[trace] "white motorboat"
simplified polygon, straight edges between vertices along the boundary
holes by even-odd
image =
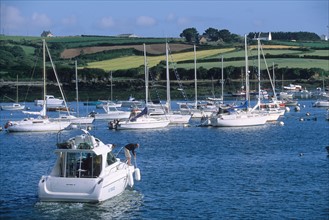
[[[117,104],[121,104],[121,107],[137,107],[142,105],[145,103],[142,101],[137,100],[132,96],[130,96],[128,100],[126,100],[118,101]]]
[[[283,88],[287,90],[302,90],[302,86],[293,84],[289,84],[289,86],[284,86]]]
[[[46,104],[47,108],[51,108],[62,107],[64,106],[64,100],[59,98],[56,98],[52,95],[46,95]],[[38,106],[42,106],[44,104],[44,100],[35,100],[35,105]]]
[[[313,107],[329,107],[329,99],[327,100],[317,100],[317,101],[313,103]]]
[[[98,203],[109,199],[122,193],[128,186],[133,187],[134,183],[134,176],[136,181],[140,181],[140,170],[133,165],[129,165],[114,156],[113,152],[114,144],[105,144],[100,140],[91,135],[88,131],[82,130],[84,133],[71,138],[64,142],[58,143],[55,152],[57,159],[55,165],[49,174],[41,177],[38,187],[38,195],[41,202],[81,202]]]
[[[90,116],[94,117],[97,120],[116,120],[127,119],[129,118],[131,113],[128,111],[119,110],[116,106],[109,103],[103,106],[105,113],[98,113],[94,112],[90,113]]]
[[[1,106],[1,110],[14,111],[19,110],[23,110],[25,109],[25,105],[22,105],[18,103],[13,103],[10,105],[3,105]]]

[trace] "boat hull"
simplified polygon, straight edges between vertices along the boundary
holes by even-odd
[[[45,202],[81,202],[96,203],[104,201],[116,196],[122,193],[126,188],[129,182],[128,177],[128,173],[134,172],[129,170],[134,168],[130,166],[128,169],[124,169],[114,172],[102,177],[94,178],[70,178],[47,176],[42,176],[39,182],[39,187],[38,192],[40,201]]]
[[[113,115],[110,111],[110,113],[100,114],[95,114],[94,116],[95,120],[114,120],[119,119],[117,120],[122,119],[128,119],[130,115],[130,112],[126,112],[122,111],[123,112],[113,112]]]
[[[168,124],[171,122],[168,120],[159,120],[155,119],[147,118],[147,120],[139,119],[136,121],[122,121],[118,123],[116,129],[121,130],[142,129],[147,129],[162,128],[168,126]]]
[[[9,105],[1,106],[1,110],[12,111],[16,111],[23,110],[25,109],[25,105],[15,104],[11,105]]]
[[[225,115],[217,117],[212,117],[211,120],[211,125],[215,127],[238,127],[253,126],[264,125],[268,119],[268,115],[248,114],[243,114],[241,115],[235,114],[231,115]]]
[[[55,131],[59,131],[64,129],[68,127],[71,123],[69,122],[51,122],[47,120],[45,121],[39,120],[41,121],[31,120],[27,120],[25,121],[18,121],[20,122],[14,124],[10,124],[10,122],[8,122],[9,124],[5,126],[8,132],[40,132]]]
[[[327,101],[324,100],[324,101],[319,100],[317,101],[312,105],[315,107],[329,107],[329,100]]]

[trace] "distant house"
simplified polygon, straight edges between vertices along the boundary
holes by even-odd
[[[118,37],[129,38],[137,38],[138,36],[134,34],[121,34],[119,35],[118,36]]]
[[[321,37],[321,41],[322,40],[328,41],[328,36],[326,35],[322,35]]]
[[[271,41],[272,39],[271,32],[267,32],[269,33],[260,33],[260,36],[256,35],[258,36],[254,36],[254,40],[256,40],[258,38],[261,40]]]
[[[206,44],[208,41],[206,37],[204,36],[200,36],[199,39],[199,43],[202,44]]]
[[[41,35],[41,37],[53,37],[54,35],[49,31],[43,31]]]

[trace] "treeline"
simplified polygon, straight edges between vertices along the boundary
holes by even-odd
[[[92,84],[103,82],[110,82],[112,76],[116,81],[135,80],[144,80],[144,66],[139,66],[141,67],[131,69],[108,72],[101,69],[91,69],[85,68],[78,71],[78,77],[80,82]],[[323,74],[328,74],[323,69],[317,68],[304,69],[300,68],[278,68],[276,65],[275,70],[276,78],[288,80],[294,80],[298,79],[303,80],[310,80],[314,78],[317,78]],[[221,80],[221,68],[215,67],[208,69],[201,67],[197,68],[197,76],[198,80],[208,80],[212,79]],[[73,66],[71,67],[67,67],[57,68],[58,77],[61,83],[74,85],[75,75],[75,70]],[[189,69],[179,68],[174,71],[172,68],[169,72],[171,80],[177,80],[178,78],[183,81],[190,80],[194,80],[194,69]],[[244,67],[239,67],[229,66],[224,68],[224,80],[235,80],[243,78],[242,73],[244,71]],[[166,80],[166,69],[164,65],[160,64],[149,69],[150,76],[150,80],[160,81],[161,80]],[[47,80],[55,83],[56,79],[52,69],[48,68],[47,71]],[[257,79],[257,68],[253,66],[250,66],[250,79]],[[266,71],[262,71],[261,75],[262,79],[268,79],[268,75]],[[41,72],[41,68],[36,70],[41,73],[37,75],[40,80],[42,79]],[[272,72],[272,67],[268,70]]]
[[[184,29],[180,35],[182,37],[189,43],[193,43],[200,44],[201,37],[205,37],[208,43],[209,42],[229,43],[240,42],[240,44],[243,40],[243,37],[233,33],[226,29],[218,29],[211,27],[205,30],[201,36],[196,28],[193,27],[191,28]],[[314,33],[310,32],[271,32],[272,39],[286,41],[317,41],[321,40],[320,36]],[[251,32],[246,36],[250,39],[259,38],[261,33],[259,32]]]
[[[273,40],[292,41],[317,41],[321,40],[320,36],[317,35],[317,34],[310,32],[271,32],[272,38]],[[247,37],[251,39],[256,38],[260,35],[259,34],[258,32],[250,32]]]

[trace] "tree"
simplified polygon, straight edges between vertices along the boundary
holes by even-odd
[[[197,30],[195,29],[197,28],[188,28],[184,30],[183,31],[180,35],[180,37],[185,37],[186,41],[190,43],[198,43],[199,34]]]
[[[213,28],[207,28],[209,29],[205,30],[204,35],[205,35],[212,41],[218,41],[219,37],[219,31],[217,29]]]
[[[231,34],[228,30],[224,29],[222,30],[220,30],[219,33],[219,38],[220,38],[225,42],[230,42],[231,40]]]

